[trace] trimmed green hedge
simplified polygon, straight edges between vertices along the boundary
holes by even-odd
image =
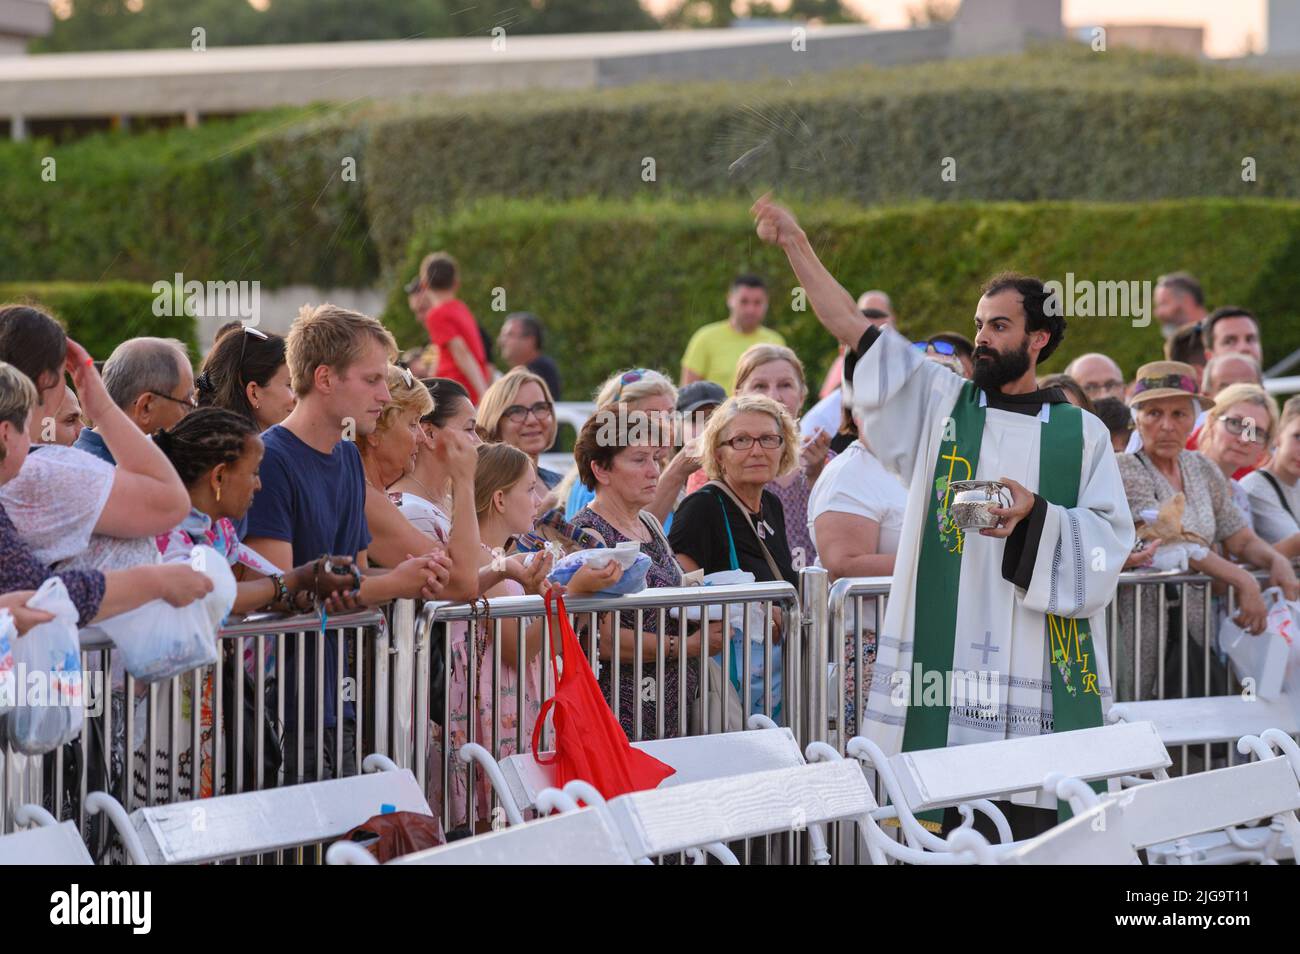
[[[1017,57],[850,71],[767,83],[694,85],[442,102],[375,121],[369,147],[368,207],[373,236],[387,265],[405,249],[421,200],[440,215],[479,197],[751,198],[770,186],[791,199],[845,199],[864,205],[917,201],[1146,200],[1204,196],[1300,198],[1300,165],[1294,162],[1296,131],[1300,126],[1300,79],[1116,51],[1097,53],[1076,43]],[[1255,160],[1256,182],[1241,180],[1245,157]],[[655,159],[655,181],[643,180],[645,158]],[[955,182],[943,178],[944,158],[955,160]],[[731,163],[756,147],[747,164],[729,174]]]
[[[506,310],[534,310],[547,326],[548,349],[563,371],[566,398],[583,398],[612,370],[635,365],[659,367],[675,376],[690,333],[706,322],[724,319],[726,286],[738,271],[755,271],[768,279],[771,290],[770,324],[785,335],[818,382],[834,355],[834,345],[810,311],[793,311],[794,276],[782,252],[758,242],[744,202],[630,203],[581,200],[559,205],[539,200],[487,200],[452,217],[432,218],[414,235],[401,275],[409,274],[426,248],[450,248],[465,265],[462,294],[480,321],[495,332],[505,315],[491,310],[493,287],[506,289]],[[1300,202],[1231,200],[1185,200],[1138,204],[1039,203],[1021,204],[931,204],[865,211],[845,203],[795,206],[795,211],[831,272],[854,294],[875,286],[889,291],[908,337],[955,329],[973,338],[972,318],[982,282],[994,273],[1009,268],[1064,282],[1067,272],[1092,281],[1151,280],[1161,273],[1186,267],[1200,277],[1214,305],[1233,303],[1254,309],[1262,318],[1266,361],[1276,361],[1300,345]],[[1155,317],[1142,329],[1123,318],[1072,318],[1063,344],[1043,370],[1061,370],[1073,356],[1095,350],[1111,354],[1130,377],[1140,363],[1162,357],[1162,339]],[[384,319],[408,346],[427,339],[395,287]]]
[[[175,338],[186,343],[194,360],[199,357],[196,321],[192,316],[155,316],[153,309],[155,294],[150,286],[125,282],[86,283],[58,282],[48,283],[0,283],[0,303],[26,302],[39,305],[62,322],[70,337],[82,344],[94,359],[104,360],[121,341],[140,336],[154,336]]]
[[[259,280],[267,289],[301,283],[325,287],[370,285],[401,263],[419,214],[445,215],[484,197],[652,199],[750,198],[769,184],[791,199],[842,199],[863,205],[916,201],[1142,200],[1202,196],[1300,198],[1300,166],[1292,161],[1300,111],[1300,79],[1115,50],[1101,54],[1074,43],[1014,57],[931,63],[746,83],[659,84],[593,91],[511,93],[281,110],[159,132],[101,134],[59,146],[46,141],[0,143],[0,280],[155,281],[180,273],[199,280]],[[736,176],[727,172],[734,159],[767,143]],[[1257,182],[1241,181],[1244,157],[1256,160]],[[941,176],[945,156],[956,160],[956,181]],[[42,179],[45,158],[55,159],[55,182]],[[646,157],[655,159],[655,181],[642,179]],[[344,160],[355,159],[356,181],[347,181]]]
[[[269,288],[298,282],[328,286],[369,285],[377,273],[377,260],[368,241],[361,182],[343,182],[343,157],[360,158],[364,128],[346,125],[347,109],[330,111],[322,121],[311,109],[274,111],[189,129],[97,135],[63,145],[41,140],[0,144],[0,208],[4,208],[6,227],[0,229],[0,280],[134,280],[151,284],[182,272],[188,280],[259,280]]]

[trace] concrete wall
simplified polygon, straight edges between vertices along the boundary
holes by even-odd
[[[601,59],[597,65],[598,86],[619,86],[650,80],[705,80],[719,77],[737,81],[757,79],[767,75],[786,76],[848,68],[866,63],[881,67],[946,58],[951,37],[947,25],[913,30],[869,31],[856,27],[808,31],[803,50],[795,49],[797,38],[791,26],[778,31],[779,35],[764,43],[738,47],[675,51],[646,56]]]
[[[963,0],[951,24],[953,33],[950,55],[960,57],[1012,54],[1023,50],[1026,43],[1035,40],[1063,38],[1064,32],[1061,11],[1061,0]]]
[[[259,291],[259,319],[257,327],[263,331],[285,334],[303,304],[319,304],[328,302],[377,317],[385,305],[385,295],[378,289],[321,289],[309,286],[288,286],[280,289]],[[229,315],[211,316],[198,315],[198,338],[201,351],[204,355],[211,347],[217,328],[233,319]]]
[[[591,89],[650,80],[739,80],[840,69],[868,62],[884,66],[944,58],[949,54],[950,32],[948,26],[882,32],[858,25],[806,27],[803,50],[795,50],[795,27],[564,35],[549,37],[506,37],[503,47],[493,47],[491,38],[398,41],[43,55],[0,61],[0,114],[29,119],[236,113],[282,105],[304,105],[313,102],[536,89]],[[1002,47],[1018,49],[1019,26]],[[981,36],[998,36],[998,28],[981,27]]]
[[[0,56],[12,56],[25,54],[27,40],[50,33],[53,23],[53,15],[48,0],[0,0],[0,36],[4,37],[0,45]]]
[[[1287,56],[1300,54],[1300,0],[1267,0],[1267,53],[1271,56]]]

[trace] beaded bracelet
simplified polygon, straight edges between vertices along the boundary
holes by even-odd
[[[284,605],[289,603],[289,593],[282,574],[272,574],[270,578],[276,587],[276,594],[269,606]]]

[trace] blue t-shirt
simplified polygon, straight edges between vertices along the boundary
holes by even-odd
[[[340,441],[328,455],[314,449],[281,425],[275,425],[261,434],[266,449],[259,471],[262,486],[255,495],[247,519],[247,538],[267,538],[292,543],[292,566],[298,566],[326,555],[353,556],[367,548],[371,539],[364,513],[365,479],[358,447],[350,441]],[[326,638],[324,713],[326,728],[336,724],[334,687],[338,684],[337,637],[332,631]],[[313,640],[307,639],[306,665],[308,698],[304,710],[310,712],[315,701]],[[286,713],[296,713],[292,678],[286,688]],[[354,705],[345,702],[345,718],[354,719]],[[293,655],[294,641],[288,640],[288,655]],[[286,666],[286,674],[297,670]]]
[[[73,446],[115,466],[117,462],[100,434],[90,427],[83,428]]]

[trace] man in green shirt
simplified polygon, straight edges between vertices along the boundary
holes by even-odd
[[[729,319],[702,326],[692,337],[682,358],[681,386],[702,380],[710,380],[720,385],[730,395],[738,361],[746,350],[756,344],[785,344],[784,338],[776,331],[762,327],[768,304],[767,286],[763,279],[755,275],[745,274],[733,280],[727,298]]]

